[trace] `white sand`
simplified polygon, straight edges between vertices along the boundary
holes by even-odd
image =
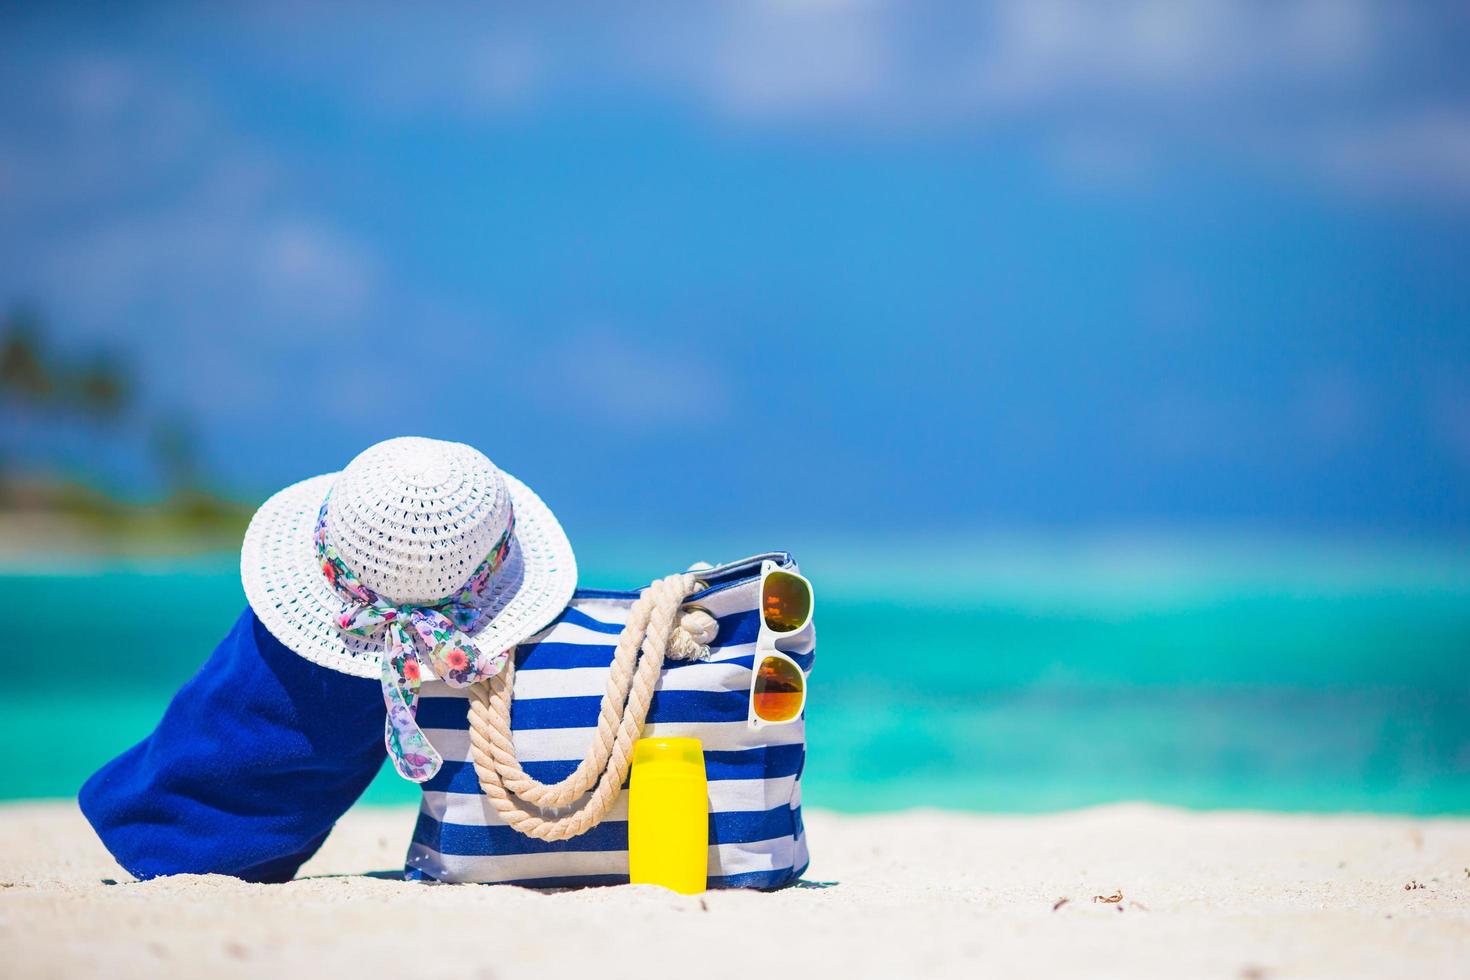
[[[811,812],[808,823],[815,859],[805,886],[773,894],[719,892],[687,898],[644,886],[554,893],[480,886],[425,886],[361,875],[398,869],[413,821],[411,810],[359,808],[349,815],[296,883],[260,887],[210,875],[131,883],[101,848],[71,804],[57,803],[0,807],[0,977],[295,977],[592,977],[975,976],[1075,975],[1089,977],[1470,977],[1470,820],[1201,814],[1132,805],[1043,817],[985,817],[924,812],[858,818]],[[1119,904],[1091,901],[1122,890]]]

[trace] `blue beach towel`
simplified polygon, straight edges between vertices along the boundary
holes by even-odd
[[[385,710],[379,683],[319,667],[285,648],[247,608],[201,669],[177,693],[154,732],[93,775],[79,792],[80,807],[109,851],[129,873],[141,879],[180,873],[219,873],[257,882],[286,882],[321,845],[335,822],[360,797],[387,757],[383,741]]]

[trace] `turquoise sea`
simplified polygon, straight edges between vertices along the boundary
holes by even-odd
[[[1122,800],[1146,800],[1205,808],[1470,814],[1470,551],[1450,545],[1121,536],[1068,542],[993,539],[889,542],[862,547],[816,542],[797,552],[818,590],[818,654],[809,709],[810,753],[803,787],[809,804],[853,811],[925,806],[1004,811],[1040,811]],[[170,561],[15,563],[0,569],[0,652],[12,667],[11,717],[35,752],[0,769],[0,798],[70,797],[95,767],[148,732],[175,688],[202,662],[244,603],[233,556]],[[604,547],[583,562],[584,585],[631,586],[684,564],[645,546],[634,556]],[[411,801],[417,790],[385,771],[369,791],[370,802]]]

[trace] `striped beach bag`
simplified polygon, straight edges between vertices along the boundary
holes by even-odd
[[[513,667],[500,677],[465,690],[428,680],[421,686],[416,719],[445,764],[423,787],[422,805],[405,871],[408,879],[563,887],[628,883],[627,797],[608,764],[597,789],[557,806],[539,806],[503,789],[516,781],[503,779],[495,759],[545,788],[585,771],[606,735],[610,682],[630,645],[643,651],[637,662],[649,689],[642,737],[695,737],[704,748],[709,804],[708,887],[773,889],[796,881],[809,863],[800,810],[800,779],[805,757],[805,721],[753,728],[747,717],[759,626],[761,571],[766,561],[795,572],[796,565],[788,553],[770,553],[711,568],[664,580],[643,591],[580,590],[554,624],[516,649]],[[809,672],[814,654],[814,632],[809,628],[782,650]],[[496,697],[504,699],[501,730],[483,724]],[[539,837],[526,830],[578,823],[570,830]],[[650,664],[650,645],[661,648],[667,636],[669,653]],[[668,599],[661,619],[655,594],[661,588]],[[633,680],[628,705],[638,698],[638,680]],[[589,810],[601,790],[604,810]]]

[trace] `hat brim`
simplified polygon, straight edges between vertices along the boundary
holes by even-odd
[[[338,473],[311,478],[285,488],[266,501],[255,514],[245,534],[241,556],[242,581],[248,602],[265,627],[290,650],[323,667],[360,677],[379,677],[385,645],[377,638],[366,639],[341,633],[333,622],[344,606],[321,570],[313,537],[319,510]],[[493,655],[525,641],[549,625],[573,597],[577,574],[575,557],[568,538],[549,508],[526,485],[502,471],[515,511],[515,528],[509,553],[495,577],[483,625],[470,636],[479,649]],[[426,676],[433,676],[427,663],[422,664]]]

